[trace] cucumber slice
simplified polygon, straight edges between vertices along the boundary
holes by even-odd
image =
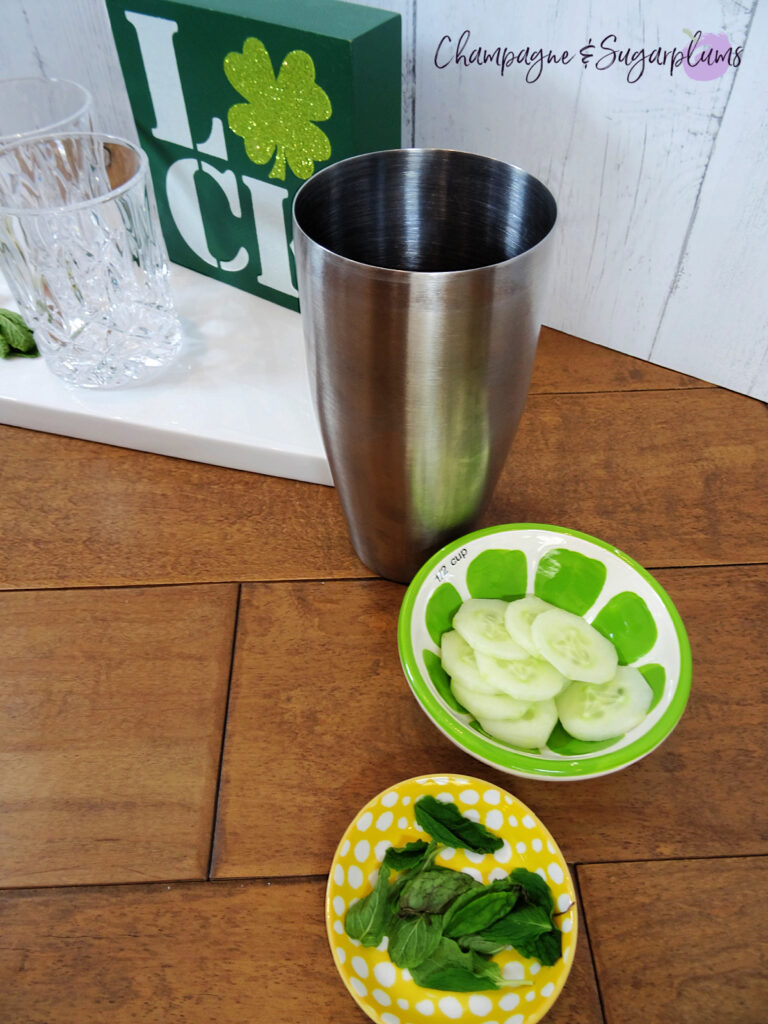
[[[511,659],[528,657],[528,653],[512,640],[506,628],[505,617],[508,602],[494,599],[480,599],[474,598],[464,601],[454,616],[453,623],[454,628],[473,649],[495,657]]]
[[[614,676],[608,683],[600,684],[573,682],[557,697],[555,703],[563,728],[574,738],[587,741],[597,741],[621,736],[643,721],[650,707],[653,697],[652,690],[638,669],[623,666],[618,668]]]
[[[485,718],[511,720],[521,718],[527,711],[529,706],[528,702],[519,701],[503,694],[492,694],[475,692],[461,685],[455,677],[451,682],[451,689],[457,700],[474,716],[478,719]]]
[[[520,718],[513,720],[476,717],[483,728],[492,736],[511,745],[528,749],[541,749],[545,744],[557,721],[557,711],[554,699],[530,704],[525,712]]]
[[[453,630],[443,634],[441,641],[441,659],[443,667],[451,679],[458,681],[463,688],[474,692],[490,694],[499,692],[482,677],[478,669],[474,652],[457,631]]]
[[[532,637],[531,628],[534,619],[545,611],[552,610],[555,606],[533,595],[529,595],[523,598],[510,602],[505,612],[505,625],[512,639],[532,656],[538,656],[538,651]]]
[[[614,677],[618,663],[618,656],[614,645],[579,616],[561,609],[554,608],[539,615],[533,621],[531,629],[532,637],[541,657],[547,660],[569,679],[595,684],[606,683]]]
[[[519,660],[508,660],[492,657],[478,652],[475,656],[480,675],[494,691],[506,694],[516,699],[530,702],[547,700],[563,690],[568,681],[554,666],[542,659],[529,656]]]

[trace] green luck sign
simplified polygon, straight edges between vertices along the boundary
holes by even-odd
[[[171,260],[292,309],[298,308],[291,224],[292,199],[302,183],[325,164],[359,153],[400,146],[400,15],[335,0],[150,0],[106,0],[140,142],[148,155],[159,214]]]

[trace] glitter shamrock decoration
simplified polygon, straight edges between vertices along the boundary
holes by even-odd
[[[257,164],[266,164],[276,152],[275,161],[268,177],[286,179],[286,160],[291,170],[298,178],[307,179],[313,174],[315,161],[327,160],[332,153],[328,136],[313,122],[327,120],[332,114],[330,99],[315,80],[315,68],[311,57],[305,51],[295,50],[288,53],[275,77],[270,56],[264,44],[254,37],[245,41],[242,53],[232,52],[224,60],[224,71],[231,84],[248,102],[232,106],[227,114],[230,129],[244,139],[246,152],[250,160]]]

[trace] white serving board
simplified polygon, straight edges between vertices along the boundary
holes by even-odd
[[[71,388],[50,374],[42,359],[14,358],[0,360],[0,422],[11,425],[237,469],[329,485],[333,483],[311,402],[300,315],[177,265],[171,265],[171,284],[183,327],[184,343],[180,360],[155,382],[125,389],[101,391]],[[17,309],[4,279],[0,276],[0,307]]]

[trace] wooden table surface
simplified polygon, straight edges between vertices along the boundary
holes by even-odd
[[[615,775],[575,784],[538,782],[502,775],[463,755],[436,731],[413,701],[400,668],[394,627],[405,587],[377,578],[355,559],[333,489],[0,426],[0,1020],[4,1024],[244,1024],[362,1024],[366,1019],[335,974],[322,917],[326,876],[338,838],[360,807],[387,785],[419,773],[453,771],[479,775],[517,794],[554,833],[574,874],[583,915],[575,966],[547,1024],[765,1024],[768,1019],[768,655],[768,413],[762,403],[545,329],[526,412],[484,524],[523,521],[554,523],[592,533],[620,547],[651,570],[671,595],[689,631],[695,665],[688,711],[672,736],[647,759]]]

